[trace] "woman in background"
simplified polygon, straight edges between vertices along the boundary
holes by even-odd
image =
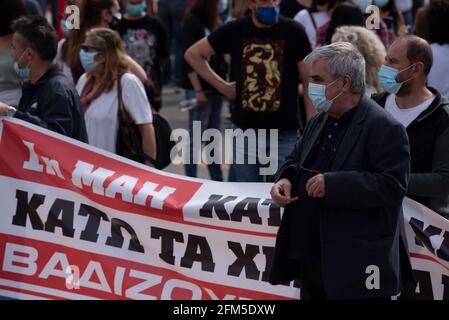
[[[332,37],[332,43],[337,42],[349,42],[354,45],[365,58],[366,66],[366,94],[370,97],[372,93],[377,93],[382,91],[378,77],[378,72],[385,59],[386,53],[385,48],[379,38],[372,32],[364,27],[356,26],[342,26],[337,28]]]
[[[82,106],[85,112],[86,127],[90,144],[116,154],[116,149],[118,129],[119,81],[121,86],[121,95],[124,107],[138,127],[142,136],[142,148],[145,154],[156,160],[156,144],[154,128],[152,124],[152,112],[142,84],[136,76],[129,72],[129,63],[120,38],[117,33],[107,28],[96,28],[87,32],[79,54],[81,62],[86,73],[81,76],[77,85],[77,90],[80,95]],[[145,163],[151,166],[151,161]]]
[[[74,28],[69,30],[68,37],[60,46],[60,50],[57,56],[61,70],[70,70],[70,74],[67,71],[66,75],[73,78],[75,84],[85,71],[81,65],[79,57],[80,49],[86,34],[91,29],[101,27],[112,28],[118,28],[116,16],[119,12],[118,0],[76,0],[75,3],[80,8],[80,24],[79,29]],[[128,56],[125,57],[128,59],[130,71],[136,75],[143,83],[147,83],[147,77],[144,70],[133,60]]]

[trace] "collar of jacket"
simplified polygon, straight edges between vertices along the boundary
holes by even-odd
[[[355,113],[346,133],[342,140],[340,150],[333,162],[331,170],[336,170],[341,167],[344,162],[351,152],[353,146],[357,140],[361,131],[362,126],[361,124],[365,119],[369,108],[373,107],[374,102],[369,98],[364,95],[362,95],[356,107]],[[302,167],[302,164],[307,157],[311,149],[322,130],[328,118],[328,113],[322,112],[316,116],[316,123],[310,134],[310,140],[309,138],[305,140],[304,152],[300,164]]]
[[[421,113],[409,126],[409,127],[416,123],[424,120],[441,108],[447,105],[449,105],[449,101],[446,97],[441,95],[439,91],[431,87],[427,87],[435,96],[433,101],[428,108]],[[374,100],[382,107],[385,108],[386,100],[389,95],[390,94],[386,92],[381,92],[383,93],[374,94],[370,97]]]
[[[52,64],[49,68],[39,80],[34,84],[29,80],[26,80],[23,84],[24,87],[27,88],[31,88],[35,87],[40,86],[45,83],[51,78],[56,75],[60,74],[60,72],[59,68],[56,64]]]

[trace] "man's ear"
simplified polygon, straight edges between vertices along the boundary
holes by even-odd
[[[352,83],[352,79],[349,75],[345,75],[343,78],[343,82],[342,91],[345,92],[349,91],[351,87]]]
[[[413,73],[416,74],[416,73],[423,74],[425,73],[424,69],[425,69],[424,63],[422,62],[416,62],[414,67],[412,67]]]

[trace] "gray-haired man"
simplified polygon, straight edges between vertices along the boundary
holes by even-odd
[[[302,138],[279,171],[271,193],[274,201],[285,209],[281,226],[279,230],[270,280],[271,284],[280,284],[295,279],[301,279],[301,295],[303,299],[387,299],[403,290],[405,284],[414,284],[403,227],[402,214],[402,201],[406,193],[410,167],[409,145],[405,128],[365,95],[365,61],[359,52],[349,43],[341,42],[315,49],[304,61],[311,66],[310,81],[308,91],[313,104],[319,112],[309,123]]]

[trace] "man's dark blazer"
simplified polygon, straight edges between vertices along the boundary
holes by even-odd
[[[402,211],[402,202],[406,193],[410,170],[410,159],[409,144],[405,128],[372,100],[363,96],[358,103],[354,116],[338,150],[329,172],[324,173],[326,195],[320,207],[320,214],[321,268],[326,293],[329,299],[358,299],[393,296],[402,291],[404,284],[415,285],[407,248]],[[299,214],[296,201],[285,208],[281,225],[277,235],[275,254],[270,274],[270,284],[281,284],[298,278],[300,265],[291,262],[288,257],[289,221],[292,215]],[[285,163],[277,172],[277,179],[288,169],[298,171],[317,139],[327,119],[327,113],[320,113],[309,122],[302,137]],[[369,289],[373,272],[370,266],[379,267],[379,289]],[[297,174],[292,189],[292,194],[298,194],[296,185]]]

